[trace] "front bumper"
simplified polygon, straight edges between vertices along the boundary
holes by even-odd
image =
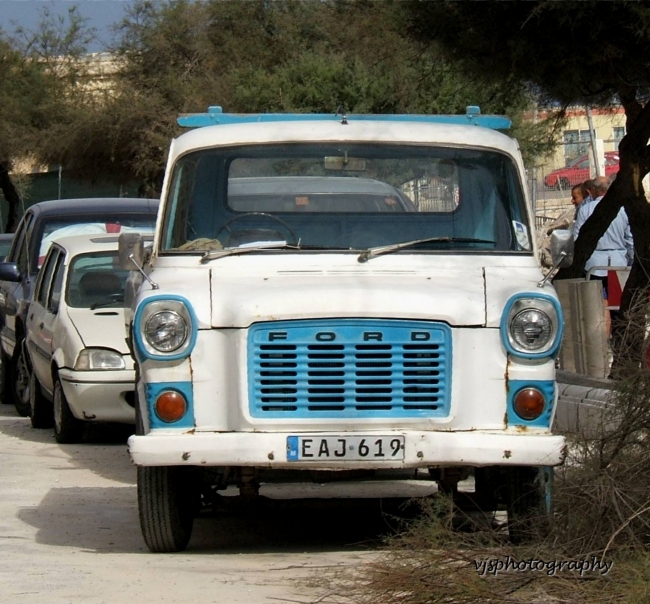
[[[287,437],[299,434],[312,437],[337,435],[330,433],[288,433],[240,432],[236,433],[194,432],[177,434],[156,431],[147,435],[130,437],[128,443],[131,459],[136,465],[149,466],[249,466],[285,469],[386,469],[437,466],[483,466],[502,465],[525,466],[554,466],[563,463],[565,455],[565,437],[557,435],[543,434],[539,435],[473,431],[469,432],[401,431],[382,430],[381,432],[359,431],[362,435],[405,436],[404,461],[287,461]]]
[[[126,423],[135,424],[135,411],[133,406],[135,386],[135,374],[134,370],[112,371],[87,371],[83,372],[61,369],[59,374],[63,391],[73,415],[78,419],[85,421]]]

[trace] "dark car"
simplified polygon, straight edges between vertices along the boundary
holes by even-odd
[[[14,404],[21,415],[26,416],[29,412],[29,362],[24,346],[27,315],[32,292],[41,263],[52,241],[59,237],[85,233],[117,233],[130,230],[144,232],[154,232],[159,202],[153,199],[117,198],[91,198],[48,201],[35,204],[27,209],[18,226],[9,252],[4,262],[0,262],[0,384],[3,403]]]

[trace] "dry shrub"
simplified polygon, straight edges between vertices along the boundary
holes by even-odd
[[[327,594],[318,601],[361,604],[401,604],[558,603],[601,604],[608,603],[645,604],[650,601],[650,380],[650,370],[646,365],[647,306],[645,302],[630,312],[617,344],[616,384],[600,420],[580,433],[569,435],[570,455],[566,463],[555,471],[553,512],[548,532],[544,537],[524,545],[514,546],[509,541],[502,522],[475,522],[475,516],[463,516],[448,498],[440,497],[422,502],[422,514],[400,534],[387,540],[386,549],[373,561],[347,574],[329,578]],[[566,568],[552,574],[547,566],[542,570],[483,571],[482,563],[496,560],[524,562],[530,560],[547,563],[579,561],[612,565],[605,576],[597,569],[582,573]],[[464,528],[474,523],[473,530],[457,530],[459,515],[465,520]]]

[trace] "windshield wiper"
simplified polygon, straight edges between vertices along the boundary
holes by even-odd
[[[98,308],[107,307],[119,302],[124,302],[124,293],[114,293],[99,301],[92,304],[89,308],[90,310],[94,310]]]
[[[205,252],[201,258],[200,262],[204,264],[212,260],[221,258],[232,255],[237,255],[268,250],[281,249],[287,249],[298,250],[302,249],[300,245],[292,245],[282,241],[276,242],[268,242],[264,244],[256,246],[246,246],[209,251]]]
[[[371,248],[362,251],[358,257],[358,262],[363,263],[377,256],[397,251],[420,244],[431,243],[478,243],[495,244],[495,241],[475,238],[453,237],[445,236],[443,237],[437,237],[420,239]]]

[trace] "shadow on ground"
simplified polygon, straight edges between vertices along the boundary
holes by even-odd
[[[262,497],[253,504],[245,505],[234,500],[217,512],[203,512],[196,518],[193,536],[186,553],[244,554],[340,551],[363,551],[380,547],[383,538],[393,533],[403,520],[398,519],[413,517],[414,505],[405,510],[406,500],[350,499],[269,500]],[[97,553],[131,553],[148,552],[141,536],[138,517],[136,487],[56,488],[50,490],[37,507],[19,510],[19,519],[37,529],[36,542],[51,546],[73,547]]]

